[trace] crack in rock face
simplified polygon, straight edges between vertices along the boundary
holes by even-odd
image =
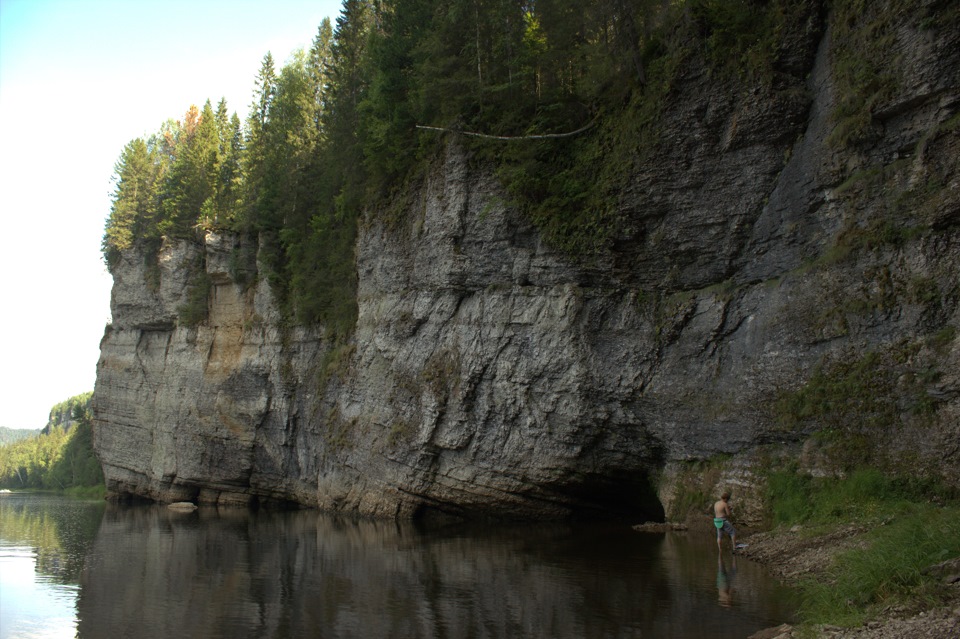
[[[236,253],[256,255],[258,238],[211,232],[202,244],[168,240],[154,256],[141,244],[125,252],[113,269],[112,323],[102,341],[94,398],[95,444],[112,496],[224,504],[291,503],[374,516],[616,517],[662,522],[674,501],[665,468],[720,456],[749,457],[769,446],[799,445],[826,420],[842,421],[843,402],[812,406],[814,381],[821,395],[863,377],[855,364],[867,355],[888,364],[894,428],[875,435],[877,443],[892,437],[950,482],[960,482],[955,466],[940,464],[944,452],[960,447],[960,342],[947,328],[960,326],[960,223],[958,95],[956,34],[900,38],[904,77],[923,78],[922,87],[906,84],[883,109],[882,134],[862,149],[837,149],[828,144],[836,98],[831,36],[814,14],[784,38],[790,44],[775,86],[712,76],[694,65],[680,77],[658,131],[661,154],[636,166],[620,199],[623,224],[610,252],[587,266],[549,247],[489,171],[477,166],[454,141],[408,200],[417,204],[389,226],[372,213],[361,227],[356,249],[358,319],[348,343],[334,342],[320,328],[286,323],[265,277],[252,260],[241,274],[229,260]],[[211,282],[206,319],[191,327],[179,320],[197,263]],[[904,205],[906,194],[926,229],[888,240],[877,213]]]

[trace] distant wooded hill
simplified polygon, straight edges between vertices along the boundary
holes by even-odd
[[[0,426],[0,446],[4,446],[39,434],[41,430],[35,429],[14,429]]]
[[[104,483],[100,464],[93,452],[90,405],[93,392],[88,392],[71,398],[54,406],[51,410],[49,422],[43,430],[31,430],[0,428],[0,437],[17,437],[0,447],[0,488],[36,488],[63,489],[78,486],[96,486]]]

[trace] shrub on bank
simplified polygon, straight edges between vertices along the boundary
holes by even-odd
[[[886,476],[877,469],[859,469],[844,478],[815,478],[791,472],[775,472],[769,477],[769,501],[774,523],[786,527],[800,524],[818,529],[834,527],[853,522],[872,528],[865,536],[863,546],[839,553],[824,574],[800,584],[801,597],[800,618],[806,624],[858,625],[886,607],[924,608],[942,603],[943,589],[937,587],[936,577],[926,574],[929,567],[960,555],[960,504],[954,491],[919,479]]]

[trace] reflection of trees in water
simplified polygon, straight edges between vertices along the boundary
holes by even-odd
[[[274,636],[544,636],[567,637],[680,636],[679,624],[722,626],[733,633],[718,632],[715,636],[747,636],[766,621],[782,621],[769,613],[770,603],[759,599],[752,619],[736,618],[717,607],[715,543],[696,544],[672,536],[636,534],[628,528],[562,525],[451,526],[427,530],[393,522],[343,520],[313,512],[271,513],[207,509],[185,514],[154,506],[108,510],[83,577],[79,633],[109,636]]]
[[[18,494],[0,499],[0,533],[6,544],[32,547],[36,556],[36,572],[54,579],[57,583],[78,584],[86,555],[92,545],[104,511],[103,503],[39,495]]]

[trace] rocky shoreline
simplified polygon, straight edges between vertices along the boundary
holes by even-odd
[[[849,524],[821,534],[809,535],[798,526],[785,531],[762,532],[742,535],[746,547],[737,552],[750,559],[764,564],[769,571],[788,585],[795,585],[807,578],[825,577],[834,557],[842,551],[865,546],[868,527],[856,524]],[[910,608],[899,606],[888,607],[859,627],[847,628],[825,625],[813,627],[814,636],[836,639],[855,639],[929,638],[960,637],[960,574],[960,559],[955,558],[929,569],[936,576],[945,604],[927,609]],[[811,635],[787,624],[753,634],[749,639],[788,639]]]

